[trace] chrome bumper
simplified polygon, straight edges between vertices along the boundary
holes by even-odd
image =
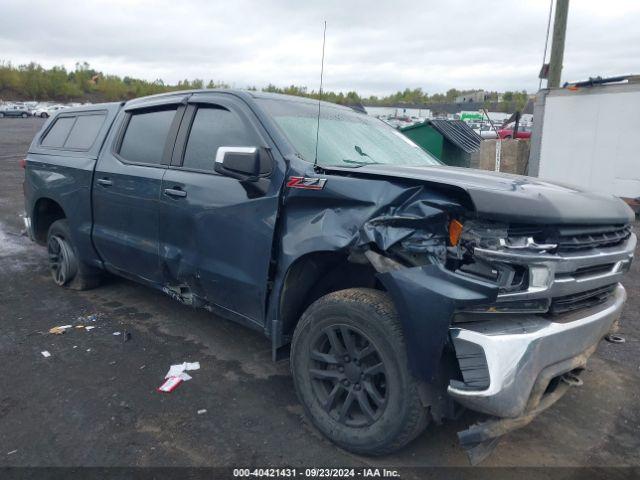
[[[482,321],[449,328],[454,347],[460,341],[477,345],[484,351],[489,377],[489,387],[481,390],[448,386],[448,394],[459,403],[473,410],[495,416],[512,418],[521,416],[534,409],[540,403],[551,380],[574,369],[584,367],[588,358],[595,350],[600,339],[607,334],[620,314],[626,298],[625,290],[619,283],[610,297],[605,303],[592,308],[548,318],[536,315],[493,315]]]

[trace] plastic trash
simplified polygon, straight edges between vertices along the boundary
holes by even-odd
[[[60,326],[52,327],[49,331],[49,333],[54,334],[60,335],[65,333],[67,329],[72,328],[72,325],[62,325],[64,326]]]
[[[173,391],[179,384],[193,378],[185,371],[191,371],[200,369],[200,365],[199,362],[184,362],[181,364],[171,365],[169,370],[165,377],[165,382],[156,390],[160,392],[168,393]]]
[[[172,376],[166,379],[164,383],[157,389],[159,392],[168,393],[172,392],[176,388],[183,382],[193,378],[187,374],[183,372],[176,376]]]
[[[198,411],[197,409],[197,414],[200,415],[204,414],[208,411],[205,409],[199,409]]]
[[[42,351],[41,353],[43,357],[47,358],[51,356],[50,352],[49,352],[45,350],[46,351]]]

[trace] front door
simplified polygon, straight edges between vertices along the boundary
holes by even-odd
[[[117,131],[112,132],[97,165],[93,182],[93,204],[94,218],[93,237],[95,246],[108,269],[155,285],[162,281],[159,257],[159,206],[162,178],[170,159],[181,114],[185,108],[174,103],[156,103],[151,106],[134,108],[120,114]]]
[[[254,186],[214,172],[214,160],[218,148],[223,146],[270,147],[267,138],[257,120],[242,101],[229,95],[201,93],[191,97],[180,128],[170,167],[166,170],[162,183],[160,218],[160,239],[166,283],[184,293],[194,294],[207,302],[230,311],[258,324],[263,322],[268,275],[272,254],[272,245],[278,207],[278,196],[283,179],[282,162],[275,162],[274,169],[262,191],[255,190]]]

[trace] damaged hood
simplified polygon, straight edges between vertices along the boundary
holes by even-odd
[[[633,220],[632,210],[621,200],[611,195],[586,192],[577,187],[557,184],[530,177],[463,168],[439,166],[429,167],[416,167],[385,165],[367,165],[357,168],[322,167],[328,173],[346,173],[356,176],[378,176],[414,180],[464,192],[469,198],[479,216],[490,219],[522,223],[545,224],[623,224]]]

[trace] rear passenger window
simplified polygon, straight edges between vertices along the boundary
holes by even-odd
[[[41,141],[43,147],[57,148],[73,150],[88,150],[94,143],[103,124],[106,116],[103,112],[98,114],[93,114],[61,117],[55,120],[52,126]]]
[[[214,170],[214,159],[219,146],[255,146],[256,140],[248,128],[243,123],[237,115],[225,109],[219,108],[208,108],[202,107],[197,110],[194,118],[186,147],[183,163],[183,167],[191,169],[206,170]]]
[[[94,115],[82,115],[78,116],[74,125],[64,145],[65,148],[87,150],[93,145],[104,122],[106,115],[104,114],[96,114]]]
[[[76,118],[74,117],[61,117],[63,118],[58,118],[41,141],[41,145],[47,147],[61,148],[66,140],[75,122]]]
[[[149,112],[133,113],[130,118],[128,125],[120,146],[119,155],[128,161],[139,163],[152,164],[161,164],[165,144],[177,107],[173,107],[170,109],[158,110]]]

